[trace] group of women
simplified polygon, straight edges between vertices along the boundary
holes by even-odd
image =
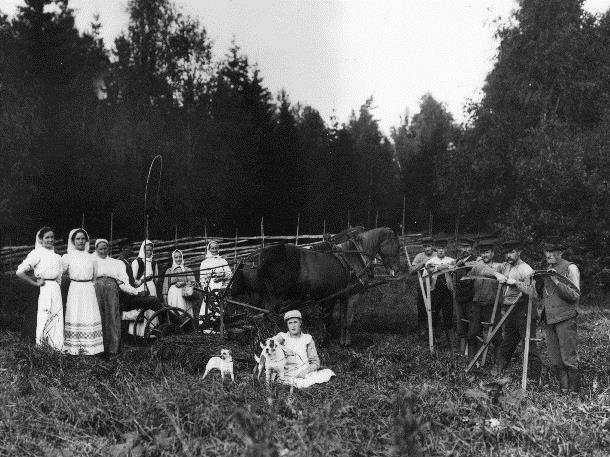
[[[97,271],[95,258],[89,254],[89,236],[84,229],[75,229],[70,232],[67,253],[61,258],[54,250],[54,231],[49,227],[43,227],[36,235],[35,249],[31,251],[17,269],[17,275],[31,284],[40,288],[37,308],[35,313],[26,313],[25,333],[31,332],[37,345],[43,345],[72,354],[96,354],[104,351],[101,316],[94,284],[96,280]],[[62,295],[60,287],[63,272],[67,272],[70,278],[70,285],[64,314]],[[31,277],[28,272],[34,272]]]
[[[133,321],[139,310],[122,313],[119,301],[119,292],[134,296],[153,296],[165,301],[167,306],[178,307],[194,315],[194,302],[191,298],[192,288],[196,283],[193,271],[184,265],[182,252],[176,249],[172,254],[172,266],[166,270],[162,288],[162,296],[158,293],[155,279],[159,277],[158,266],[153,261],[153,244],[147,240],[142,243],[137,258],[131,263],[112,258],[108,255],[109,243],[104,239],[96,239],[95,252],[90,254],[90,237],[84,229],[74,229],[69,234],[67,252],[63,257],[54,252],[55,236],[51,227],[44,227],[37,232],[34,250],[30,252],[17,269],[17,275],[30,284],[40,289],[37,306],[28,308],[25,313],[24,336],[27,340],[75,355],[80,354],[92,355],[105,352],[111,356],[120,352],[122,320]],[[213,289],[223,287],[232,273],[226,261],[219,256],[219,245],[213,241],[208,244],[206,256],[201,265],[200,278],[202,283]],[[70,283],[64,309],[60,286],[64,272],[69,276]],[[206,312],[204,302],[201,313]],[[134,334],[137,329],[129,327]]]
[[[130,295],[142,295],[146,293],[131,285],[123,263],[108,256],[108,240],[97,238],[94,253],[89,254],[89,234],[83,229],[73,229],[68,236],[67,254],[60,256],[54,252],[55,235],[51,227],[44,227],[37,232],[35,247],[17,268],[17,275],[27,282],[40,289],[37,306],[25,312],[24,335],[27,340],[32,340],[38,345],[47,345],[51,348],[75,355],[93,355],[105,352],[110,355],[119,353],[120,348],[121,314],[119,303],[119,289]],[[69,276],[70,284],[64,309],[60,286],[64,272]],[[141,249],[142,257],[145,250]]]

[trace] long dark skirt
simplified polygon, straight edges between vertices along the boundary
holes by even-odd
[[[119,289],[116,280],[106,277],[96,279],[95,286],[95,290],[101,317],[104,349],[107,354],[116,354],[120,352],[121,332],[121,314],[119,302]]]

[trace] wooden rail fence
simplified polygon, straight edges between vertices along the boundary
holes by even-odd
[[[191,267],[198,267],[201,261],[205,258],[207,243],[213,239],[219,243],[219,252],[228,262],[233,267],[241,260],[252,254],[262,247],[263,242],[268,243],[280,242],[293,243],[297,242],[301,246],[308,246],[323,241],[323,235],[316,235],[300,234],[297,239],[294,235],[286,236],[271,236],[267,235],[240,237],[232,237],[196,236],[180,238],[173,240],[151,240],[154,245],[154,257],[156,261],[163,263],[171,263],[171,254],[176,248],[183,252],[185,265]],[[0,249],[0,268],[4,274],[14,274],[17,267],[32,249],[32,244],[22,246],[8,246]],[[422,233],[399,236],[402,245],[406,246],[411,258],[422,250],[420,240]],[[66,252],[68,246],[61,240],[56,240],[55,251],[62,256]],[[123,239],[116,239],[111,242],[113,258],[119,254],[118,245]],[[133,242],[131,248],[131,256],[136,256],[142,242]],[[91,239],[91,252],[95,243],[95,239]],[[404,255],[404,249],[401,249],[401,255]]]

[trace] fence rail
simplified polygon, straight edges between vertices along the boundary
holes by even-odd
[[[276,242],[286,242],[293,243],[298,240],[295,235],[288,235],[232,237],[196,236],[179,238],[175,240],[151,240],[154,245],[154,259],[162,263],[170,263],[171,253],[176,249],[182,250],[184,258],[184,264],[189,267],[196,266],[205,258],[207,243],[212,240],[219,242],[219,254],[226,259],[231,266],[260,249],[263,243]],[[0,267],[5,274],[14,274],[17,267],[34,247],[31,244],[27,246],[8,246],[0,249]],[[406,248],[411,258],[422,250],[421,238],[424,234],[418,233],[399,236],[402,246]],[[323,241],[324,235],[304,234],[298,236],[299,246],[308,246]],[[61,240],[56,240],[55,251],[61,255],[67,252],[67,245]],[[118,244],[125,239],[116,239],[111,242],[113,257],[118,256]],[[142,242],[134,242],[131,246],[131,255],[136,256]],[[91,239],[91,252],[96,239]],[[404,249],[401,249],[401,255],[404,255]]]

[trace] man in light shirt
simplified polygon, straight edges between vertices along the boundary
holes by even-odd
[[[428,261],[432,258],[436,256],[436,251],[433,249],[431,236],[420,239],[423,246],[423,251],[419,253],[415,256],[411,265],[410,272],[411,275],[421,274],[423,269]],[[417,283],[417,308],[418,330],[418,335],[420,339],[427,339],[427,314],[423,297],[420,286]]]
[[[454,287],[452,279],[449,273],[437,275],[431,278],[431,294],[433,325],[435,330],[435,335],[438,335],[440,329],[444,330],[450,348],[455,348],[455,325],[453,313],[453,299]],[[446,240],[439,240],[435,243],[437,250],[437,256],[432,258],[426,262],[426,269],[424,276],[430,275],[436,272],[441,272],[455,265],[455,259],[446,255]]]
[[[499,375],[506,369],[520,341],[525,338],[527,321],[529,296],[536,292],[532,283],[532,275],[534,271],[528,264],[521,259],[521,255],[523,247],[520,241],[507,241],[502,244],[505,251],[506,262],[495,266],[495,268],[488,266],[484,268],[483,274],[489,274],[495,276],[501,284],[506,284],[503,300],[503,308],[506,309],[515,302],[515,307],[504,323],[504,337],[498,351],[498,356],[492,371],[492,375]],[[541,374],[541,362],[535,341],[529,341],[529,354],[528,375],[534,382],[538,382]],[[530,332],[532,336],[536,336],[536,312],[532,312]]]
[[[543,249],[549,269],[569,279],[577,289],[571,287],[559,281],[557,277],[551,276],[543,277],[536,280],[536,289],[542,301],[542,320],[545,324],[545,330],[548,356],[552,368],[559,383],[560,393],[572,392],[577,393],[579,389],[577,350],[577,307],[580,296],[580,274],[577,266],[563,258],[564,245],[560,243],[550,243],[545,245]]]

